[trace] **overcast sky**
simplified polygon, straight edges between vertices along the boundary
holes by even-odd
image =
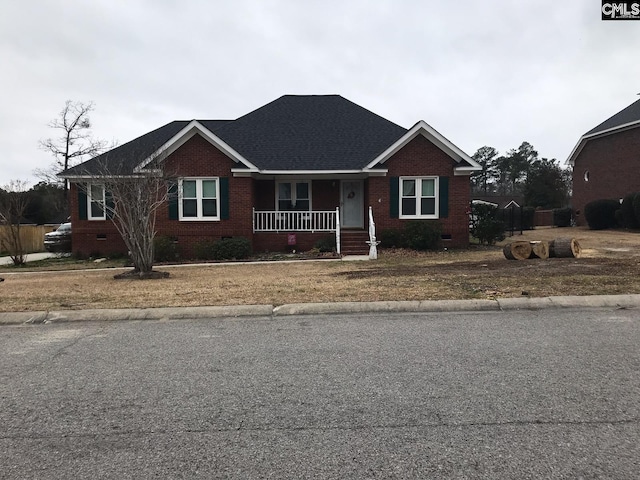
[[[96,103],[92,118],[94,136],[121,144],[175,119],[235,119],[285,94],[338,94],[406,128],[423,119],[471,156],[481,145],[495,146],[502,154],[528,140],[543,157],[565,160],[582,134],[640,98],[640,21],[601,21],[600,0],[227,0],[31,0],[0,0],[1,115],[0,120],[0,186],[15,178],[34,182],[33,169],[50,165],[53,157],[38,149],[38,141],[55,134],[46,124],[56,117],[67,99]]]

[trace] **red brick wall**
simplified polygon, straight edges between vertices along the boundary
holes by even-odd
[[[340,205],[340,180],[314,180],[312,183],[312,208],[316,211],[333,211]]]
[[[288,245],[288,233],[262,232],[254,233],[254,251],[259,252],[283,252],[292,249]],[[335,233],[331,232],[291,232],[296,234],[296,250],[300,252],[311,250],[314,246],[317,240],[327,237],[331,237],[335,242]]]
[[[573,172],[573,193],[571,202],[577,224],[586,225],[584,214],[584,206],[591,201],[601,199],[620,199],[629,193],[640,191],[640,128],[635,128],[606,136],[590,140],[586,144],[575,161]],[[584,174],[589,171],[589,182],[584,181]]]
[[[177,238],[180,253],[183,258],[191,258],[194,245],[204,240],[215,240],[223,237],[238,236],[252,238],[252,207],[254,203],[253,180],[248,177],[233,177],[230,171],[236,164],[201,136],[195,135],[166,159],[166,172],[172,176],[183,177],[189,176],[200,177],[229,177],[229,219],[217,221],[184,222],[169,219],[168,204],[158,210],[157,215],[156,228],[159,234]],[[87,255],[93,252],[109,253],[118,252],[126,252],[125,246],[111,221],[82,221],[78,219],[77,192],[74,185],[71,190],[73,234],[73,251]],[[107,241],[101,241],[96,239],[96,234],[107,234]]]
[[[451,240],[446,240],[446,245],[459,247],[468,245],[469,239],[467,210],[470,200],[469,176],[453,176],[453,168],[457,163],[424,137],[419,135],[387,161],[384,165],[390,170],[386,177],[370,177],[368,183],[368,204],[373,207],[374,220],[378,234],[383,230],[389,228],[400,228],[410,220],[390,218],[390,177],[409,176],[449,176],[449,200],[448,217],[439,220],[443,227],[443,235],[451,235]]]
[[[256,203],[256,210],[261,211],[271,211],[275,210],[275,180],[254,180],[255,199]]]
[[[120,235],[111,220],[97,221],[79,220],[78,213],[78,185],[72,183],[70,186],[69,197],[71,213],[72,233],[72,251],[76,254],[98,257],[116,253],[126,253],[127,249]]]

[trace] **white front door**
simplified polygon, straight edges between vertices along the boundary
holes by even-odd
[[[341,227],[346,228],[364,228],[364,192],[362,180],[341,181]]]

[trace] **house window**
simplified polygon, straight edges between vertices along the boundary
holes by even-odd
[[[288,211],[292,210],[301,211],[311,211],[310,192],[310,183],[305,181],[306,182],[283,182],[277,184],[277,207],[278,211]]]
[[[100,184],[87,184],[88,220],[106,220],[105,199],[105,190],[104,185]]]
[[[438,177],[400,177],[400,218],[438,218]]]
[[[186,178],[180,180],[179,185],[180,198],[178,203],[179,209],[179,219],[187,221],[194,220],[219,220],[219,178]]]

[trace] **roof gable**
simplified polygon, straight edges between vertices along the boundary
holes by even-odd
[[[458,163],[455,169],[457,173],[471,172],[483,169],[478,163],[466,154],[427,123],[421,120],[402,136],[398,139],[367,165],[365,169],[373,169],[384,163],[412,140],[419,135],[423,136],[450,157]]]
[[[68,169],[59,175],[65,178],[102,175],[105,164],[109,163],[109,169],[116,170],[118,174],[130,174],[142,160],[152,156],[167,141],[186,126],[190,122],[184,121],[173,121],[159,128],[84,162]]]
[[[142,171],[145,168],[156,158],[156,152],[162,152],[163,156],[168,156],[186,143],[189,139],[198,134],[215,146],[234,161],[250,171],[257,171],[256,167],[246,160],[233,148],[223,141],[214,133],[203,125],[200,121],[192,120],[184,128],[177,132],[162,145],[153,153],[147,157],[134,168],[135,173]],[[214,128],[213,121],[207,121]]]
[[[581,137],[569,156],[565,164],[569,165],[573,165],[577,157],[584,147],[586,143],[590,139],[615,133],[626,129],[640,127],[640,99],[630,105],[587,132]]]

